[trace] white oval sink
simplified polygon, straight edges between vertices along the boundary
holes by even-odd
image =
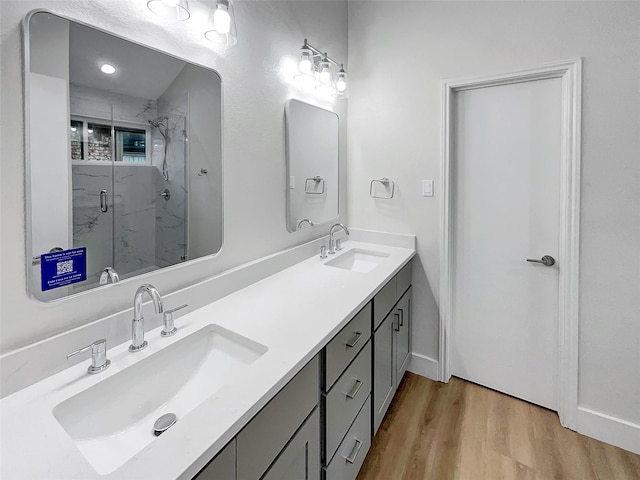
[[[57,405],[53,410],[53,415],[73,440],[80,451],[99,474],[106,475],[117,469],[155,439],[153,428],[155,421],[164,413],[175,413],[178,421],[268,351],[267,347],[217,325],[208,326],[169,346]]]
[[[326,262],[324,265],[362,273],[368,273],[376,267],[387,257],[389,257],[388,253],[379,252],[355,248],[343,253],[336,257],[336,258]]]

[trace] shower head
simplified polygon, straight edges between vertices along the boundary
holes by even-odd
[[[148,123],[152,126],[156,128],[164,127],[165,128],[167,127],[165,123],[168,118],[169,117],[164,116],[154,120],[148,120]]]

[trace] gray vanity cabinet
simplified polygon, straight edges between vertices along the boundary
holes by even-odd
[[[319,409],[315,409],[311,416],[309,417],[277,459],[262,478],[262,480],[320,480],[321,465],[320,464],[320,418]]]
[[[372,308],[370,302],[328,343],[324,350],[324,367],[322,400],[323,424],[323,460],[325,480],[354,480],[370,445],[370,429],[371,407],[370,397],[372,384],[371,371],[372,360],[371,329]]]
[[[411,337],[410,333],[411,319],[412,290],[410,287],[399,300],[395,310],[395,317],[396,325],[394,329],[395,333],[395,383],[397,388],[409,364],[411,347]]]
[[[374,310],[373,321],[374,332],[373,383],[373,436],[377,432],[409,363],[410,357],[411,317],[411,263],[409,263],[375,295],[373,303]],[[377,322],[381,316],[383,321]]]
[[[235,480],[236,476],[236,441],[233,439],[202,471],[196,476],[197,480]]]
[[[373,434],[375,435],[395,393],[395,349],[393,348],[395,335],[394,328],[395,328],[394,315],[390,312],[382,323],[374,333],[374,352],[373,375]]]
[[[237,436],[237,480],[258,480],[264,477],[270,467],[282,454],[301,426],[314,425],[312,412],[317,409],[319,397],[319,359],[317,355],[249,422]],[[304,455],[320,459],[319,442],[303,442],[306,448],[296,448],[288,452],[286,464],[278,467],[284,469],[299,460],[290,458],[295,453],[299,453],[301,457],[300,461],[305,462]],[[305,436],[313,437],[310,428],[305,430]],[[319,423],[315,434],[319,437]],[[311,419],[308,425],[304,423]]]

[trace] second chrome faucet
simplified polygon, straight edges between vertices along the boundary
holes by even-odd
[[[147,347],[148,343],[144,338],[143,298],[145,293],[148,293],[153,302],[156,313],[164,313],[162,299],[157,289],[152,285],[148,284],[144,284],[137,289],[134,298],[134,304],[133,308],[134,312],[134,317],[132,321],[132,342],[129,347],[129,351],[134,352],[139,351]]]

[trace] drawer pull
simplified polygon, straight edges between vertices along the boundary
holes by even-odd
[[[393,328],[396,332],[399,332],[400,330],[400,321],[399,323],[400,315],[397,313],[393,314],[395,315],[398,321],[399,322],[392,322]]]
[[[363,335],[362,332],[355,332],[355,334],[352,339],[347,342],[346,345],[347,347],[352,348],[359,342]]]
[[[344,457],[346,461],[352,464],[354,463],[360,450],[362,446],[362,442],[356,438],[354,446],[349,456],[345,457]]]
[[[353,399],[358,393],[362,386],[363,382],[357,379],[356,378],[356,382],[354,386],[351,391],[345,394],[347,398]]]
[[[398,311],[400,312],[400,321],[399,326],[402,327],[404,322],[403,323],[404,312],[403,314],[403,309],[399,308],[398,307]]]

